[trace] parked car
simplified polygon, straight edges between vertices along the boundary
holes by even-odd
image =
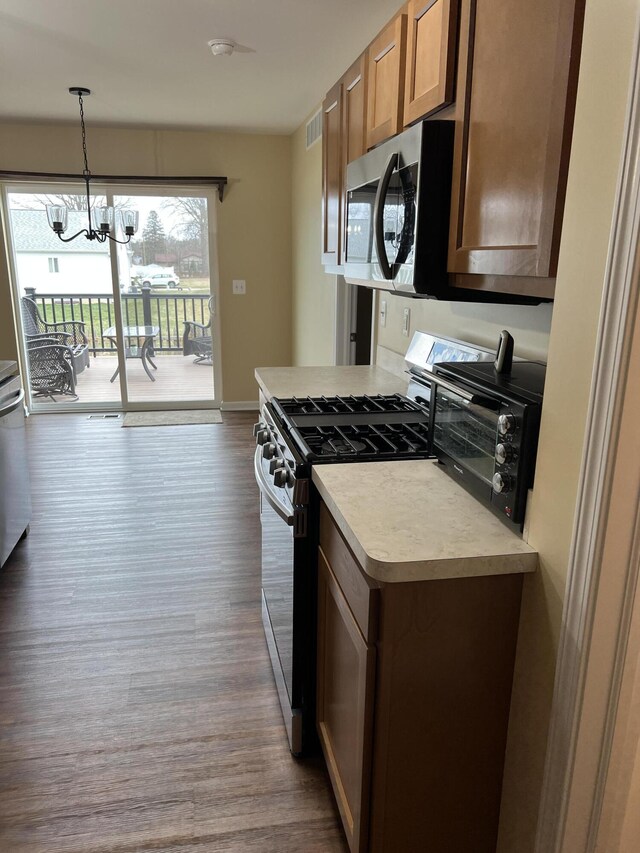
[[[178,288],[180,284],[180,279],[174,272],[162,272],[140,277],[140,282],[141,286],[149,286],[153,288]]]

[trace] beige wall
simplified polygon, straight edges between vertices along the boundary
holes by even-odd
[[[334,363],[334,341],[336,276],[326,274],[321,264],[321,199],[322,177],[322,146],[320,140],[306,151],[306,139],[305,122],[291,137],[292,163],[292,279],[293,301],[293,364],[298,366],[313,365],[330,365]]]
[[[548,355],[548,368],[535,488],[529,516],[530,542],[540,553],[540,572],[525,585],[502,814],[500,853],[529,853],[535,827],[562,611],[598,325],[615,192],[620,161],[637,6],[635,0],[588,0],[587,4],[576,117],[556,293]]]
[[[546,361],[553,306],[549,303],[536,306],[476,305],[472,303],[455,303],[416,299],[380,292],[378,301],[385,300],[387,304],[387,319],[384,328],[378,323],[378,344],[403,355],[414,331],[419,330],[432,332],[469,341],[475,344],[492,348],[497,345],[499,334],[502,329],[508,329],[514,337],[516,354],[529,359]],[[403,308],[410,308],[410,327],[409,338],[402,335]]]
[[[291,363],[291,138],[284,136],[120,129],[90,127],[88,134],[90,165],[95,173],[154,176],[227,175],[229,183],[223,204],[218,204],[218,248],[221,296],[223,398],[224,402],[258,400],[253,372],[256,365],[286,365]],[[77,126],[6,124],[0,126],[0,162],[5,170],[77,172],[80,166],[79,133]],[[0,358],[16,356],[6,269],[0,265]],[[231,279],[246,279],[247,296],[232,296]]]

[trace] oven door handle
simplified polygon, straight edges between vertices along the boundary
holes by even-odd
[[[288,514],[285,508],[277,498],[272,490],[263,470],[261,461],[262,459],[262,448],[258,446],[255,453],[254,460],[254,469],[256,481],[262,495],[271,507],[288,526],[294,526],[294,514]]]
[[[398,165],[399,156],[397,152],[393,152],[389,157],[383,174],[379,182],[376,193],[374,204],[374,231],[376,251],[379,264],[381,268],[384,279],[389,280],[393,279],[393,272],[388,260],[384,243],[384,201],[387,194],[392,175],[394,170]]]
[[[500,407],[500,401],[472,393],[463,389],[458,385],[443,378],[438,374],[433,373],[432,382],[441,386],[446,390],[457,395],[469,403],[480,405],[492,410],[498,410]]]

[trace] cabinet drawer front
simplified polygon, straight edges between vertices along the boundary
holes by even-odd
[[[320,553],[318,584],[318,651],[317,728],[351,853],[360,853],[367,849],[373,706],[373,695],[375,672],[375,649],[365,642],[337,582],[322,553]]]
[[[356,622],[366,642],[374,642],[376,638],[378,611],[378,591],[377,584],[366,577],[345,543],[326,506],[322,503],[320,514],[320,547],[336,578]]]

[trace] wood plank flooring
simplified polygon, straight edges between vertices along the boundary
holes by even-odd
[[[0,850],[7,853],[223,853],[345,852],[347,848],[321,760],[296,761],[290,755],[260,621],[258,497],[251,470],[253,414],[226,414],[224,424],[126,429],[114,420],[89,420],[83,415],[37,415],[27,420],[34,507],[30,536],[18,546],[0,574]]]

